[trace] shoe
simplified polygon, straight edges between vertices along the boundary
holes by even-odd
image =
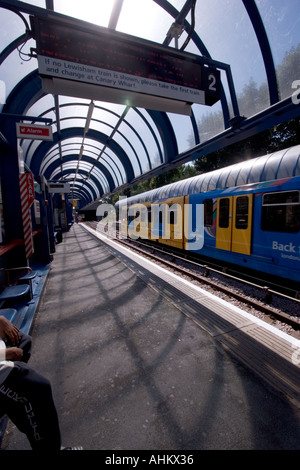
[[[61,450],[83,450],[83,447],[81,446],[75,446],[73,447],[61,447],[60,451]]]

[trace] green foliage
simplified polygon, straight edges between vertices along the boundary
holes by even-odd
[[[270,129],[245,140],[212,153],[195,161],[195,168],[198,174],[210,171],[252,158],[289,147],[300,143],[300,117],[276,126]],[[239,106],[241,115],[247,116],[251,116],[268,107],[269,103],[268,88],[265,82],[258,87],[253,78],[250,78],[249,83],[245,85],[241,94],[238,98]],[[285,56],[282,63],[277,68],[277,78],[281,95],[281,99],[291,96],[293,91],[292,86],[292,81],[300,78],[300,44],[295,48],[294,46]],[[216,127],[220,125],[220,120],[222,116],[221,111],[217,114],[212,114],[209,116],[204,116],[198,124],[199,132],[205,141],[206,136],[211,137],[217,134]],[[216,120],[212,126],[212,119]],[[209,135],[209,128],[211,131]]]
[[[202,157],[191,164],[187,164],[160,174],[152,178],[139,183],[123,192],[115,195],[110,198],[113,204],[122,196],[131,196],[137,194],[199,174],[210,171],[281,149],[300,144],[300,119],[299,117],[247,139]],[[238,99],[241,115],[251,116],[270,106],[267,83],[262,83],[259,88],[251,76],[249,83],[245,85],[241,94]],[[291,80],[300,79],[300,43],[296,48],[294,47],[286,54],[282,63],[277,69],[277,78],[282,99],[292,95]],[[202,141],[208,140],[223,129],[223,115],[220,111],[207,113],[198,123],[199,133]],[[194,140],[192,136],[188,140],[191,146]]]
[[[300,79],[300,44],[296,47],[292,47],[289,52],[287,52],[282,62],[277,69],[277,75],[278,83],[280,91],[281,99],[288,98],[291,94],[291,81]]]
[[[198,174],[214,170],[220,168],[242,161],[296,145],[300,144],[300,116],[290,121],[278,125],[271,129],[255,135],[250,138],[216,151],[195,161],[194,165],[197,173]]]

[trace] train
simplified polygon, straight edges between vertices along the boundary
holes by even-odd
[[[118,201],[116,207],[122,232],[133,238],[149,239],[157,243],[174,247],[180,250],[196,253],[210,259],[216,259],[225,264],[242,266],[252,271],[263,273],[299,283],[300,279],[300,144],[292,147],[257,157],[223,168],[189,178]]]

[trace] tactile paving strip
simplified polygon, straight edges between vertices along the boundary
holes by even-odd
[[[291,343],[256,324],[252,324],[245,328],[233,330],[228,334],[224,333],[217,338],[223,346],[226,349],[269,383],[275,388],[288,396],[296,402],[299,407],[300,401],[299,393],[300,389],[300,370],[299,365],[293,364],[292,359],[295,352],[295,348]]]

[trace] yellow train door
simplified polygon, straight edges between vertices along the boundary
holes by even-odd
[[[184,197],[175,197],[166,200],[162,205],[161,203],[162,217],[163,225],[162,236],[159,241],[164,244],[183,249],[184,243],[183,221],[184,213]]]
[[[244,254],[251,254],[252,221],[252,212],[253,194],[248,194],[250,195],[234,196],[233,201],[233,212],[232,235],[232,251]]]
[[[225,197],[217,199],[217,220],[216,243],[216,248],[231,251],[232,227],[232,207],[233,197]]]
[[[219,198],[217,202],[217,220],[216,243],[216,248],[244,254],[251,254],[252,216],[253,195],[249,193],[248,195],[234,196]]]

